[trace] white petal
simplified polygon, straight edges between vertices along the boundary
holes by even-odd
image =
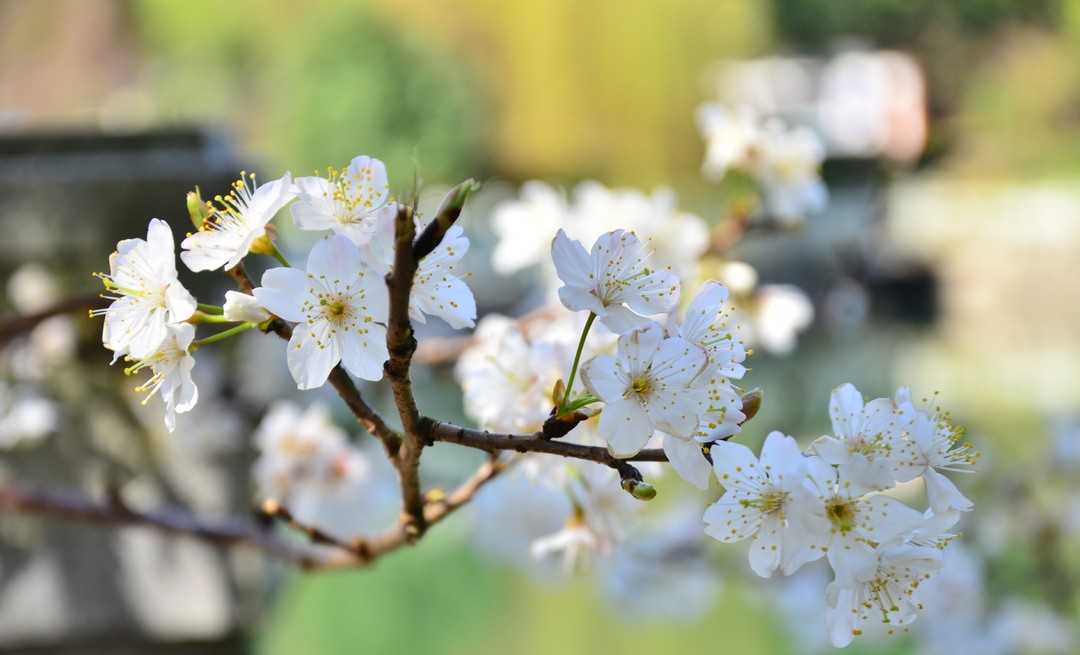
[[[641,316],[621,305],[611,305],[604,307],[597,302],[601,309],[592,309],[598,316],[601,323],[614,333],[622,335],[648,326],[654,322],[650,319]],[[563,287],[560,291],[560,298],[563,299]]]
[[[842,440],[829,436],[822,436],[815,440],[812,444],[813,451],[826,462],[833,465],[839,465],[846,462],[849,456],[847,444]]]
[[[747,446],[724,441],[714,443],[710,451],[716,476],[721,485],[726,489],[736,489],[743,492],[756,492],[764,481],[764,474],[760,467],[757,459]]]
[[[856,591],[853,587],[841,585],[837,582],[831,582],[826,589],[827,608],[826,621],[828,631],[832,645],[837,648],[842,648],[847,646],[851,643],[856,632],[855,619],[862,608],[856,607]]]
[[[672,467],[686,481],[703,490],[708,488],[709,473],[711,468],[709,463],[705,458],[700,444],[692,440],[684,440],[665,433],[663,439],[663,448]]]
[[[355,283],[357,279],[363,277],[368,270],[363,261],[358,247],[346,237],[337,234],[316,243],[309,254],[307,262],[307,273],[313,276],[333,291],[336,284],[342,286]]]
[[[704,284],[687,309],[685,317],[680,329],[680,335],[691,342],[700,344],[710,337],[709,328],[718,317],[728,297],[728,291],[726,287],[716,281],[709,281]]]
[[[196,300],[188,290],[178,281],[172,281],[166,290],[165,297],[166,305],[169,311],[169,322],[179,322],[184,321],[193,315],[197,307]]]
[[[338,334],[338,340],[340,345],[342,364],[350,373],[365,380],[374,381],[380,380],[383,375],[383,364],[388,360],[388,353],[386,345],[386,330],[382,326],[370,323],[363,335],[355,332],[342,332]]]
[[[564,286],[557,291],[560,300],[564,306],[572,311],[590,311],[603,317],[607,310],[596,296],[591,293],[586,289],[580,287]]]
[[[362,205],[373,208],[384,205],[389,197],[389,186],[388,177],[385,165],[382,161],[368,156],[358,156],[351,160],[347,171],[352,187],[352,197],[360,199]]]
[[[912,531],[922,524],[924,515],[894,498],[879,494],[873,494],[859,501],[858,515],[856,519],[861,533],[876,542],[883,543],[890,541],[898,536]]]
[[[426,314],[436,316],[446,321],[451,328],[458,329],[475,326],[476,304],[472,291],[466,283],[455,275],[444,274],[438,279],[433,278],[425,284],[414,286],[411,303]]]
[[[780,566],[782,553],[781,548],[781,535],[783,528],[782,522],[779,518],[769,515],[763,520],[750,547],[749,554],[749,562],[752,570],[761,577],[766,578],[771,577],[773,573]]]
[[[656,271],[635,281],[621,296],[624,302],[634,311],[640,314],[647,315],[657,314],[671,311],[678,302],[680,291],[680,283],[678,277],[669,271]]]
[[[172,230],[165,221],[155,218],[150,221],[146,240],[150,262],[159,278],[166,279],[176,277],[175,248]]]
[[[262,286],[254,289],[253,294],[260,304],[274,314],[288,321],[295,322],[303,321],[305,317],[302,307],[304,300],[307,295],[308,283],[305,273],[297,269],[280,267],[266,270],[262,278]]]
[[[298,200],[291,208],[291,212],[295,225],[302,230],[324,230],[331,229],[339,223],[334,215],[335,205],[333,198],[333,190],[328,180],[315,176],[296,178],[295,183],[300,193]]]
[[[632,456],[641,450],[654,432],[653,426],[643,408],[636,401],[619,399],[618,401],[606,403],[600,416],[599,431],[609,445],[609,449],[615,457],[623,458]]]
[[[643,371],[650,366],[657,351],[663,339],[663,329],[655,323],[650,323],[647,327],[619,337],[617,345],[618,356],[626,370],[638,372]]]
[[[795,439],[778,431],[773,431],[767,435],[762,447],[760,455],[760,465],[768,471],[770,478],[778,483],[784,482],[786,487],[797,482],[804,474],[804,458]]]
[[[935,514],[944,514],[954,511],[970,511],[974,506],[971,500],[964,496],[950,479],[932,468],[928,468],[923,474],[930,507]]]
[[[834,433],[838,438],[848,438],[859,434],[861,427],[861,417],[863,406],[863,397],[854,386],[849,383],[837,387],[831,394],[829,411]]]
[[[700,418],[701,406],[701,399],[698,394],[693,393],[684,388],[677,388],[670,387],[655,390],[652,394],[646,407],[649,416],[653,424],[659,429],[684,438],[690,438],[697,430]]]
[[[707,356],[701,348],[679,337],[671,337],[663,340],[655,352],[652,363],[652,374],[654,378],[674,387],[685,387],[701,373],[707,362]]]
[[[145,319],[132,335],[127,349],[134,359],[143,359],[156,352],[167,337],[167,312],[162,308],[155,308],[147,314]]]
[[[553,261],[558,277],[569,287],[585,289],[593,289],[597,283],[592,271],[589,254],[580,242],[569,238],[561,227],[553,239],[551,248]]]
[[[744,494],[729,490],[715,503],[707,508],[703,516],[703,520],[706,524],[705,533],[724,543],[733,543],[750,537],[758,530],[762,520],[762,512],[741,503],[749,497]]]
[[[586,362],[582,368],[582,379],[588,388],[597,396],[607,402],[613,402],[620,401],[628,383],[618,375],[615,359],[607,355],[600,355]]]
[[[337,339],[329,337],[325,332],[314,334],[306,323],[300,323],[295,327],[287,349],[287,361],[289,369],[300,390],[320,388],[326,381],[332,368],[340,361],[341,355]]]

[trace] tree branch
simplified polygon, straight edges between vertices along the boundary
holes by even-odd
[[[137,511],[113,498],[108,502],[97,502],[71,492],[51,491],[32,491],[9,485],[0,489],[0,512],[9,512],[40,515],[97,525],[149,527],[163,532],[191,537],[218,546],[241,546],[258,550],[270,556],[307,568],[318,564],[318,554],[277,538],[252,523],[235,520],[212,521],[201,519],[184,510],[174,508],[149,511]]]
[[[4,347],[10,341],[21,334],[30,331],[42,322],[55,316],[81,311],[85,312],[91,310],[105,307],[109,302],[98,295],[89,293],[67,297],[44,309],[28,314],[12,316],[5,319],[0,323],[0,348]]]

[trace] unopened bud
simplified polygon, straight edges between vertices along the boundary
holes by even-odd
[[[211,212],[209,205],[203,201],[199,188],[197,186],[194,191],[188,192],[186,198],[186,203],[190,218],[195,228],[199,230],[209,217]]]
[[[741,410],[745,417],[742,422],[743,424],[754,418],[760,409],[763,399],[763,391],[759,388],[755,388],[741,396],[742,405]]]
[[[646,482],[632,478],[624,478],[621,482],[622,488],[638,500],[647,501],[654,499],[657,493],[655,487]]]

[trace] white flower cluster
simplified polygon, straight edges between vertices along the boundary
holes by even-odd
[[[286,265],[266,271],[252,296],[228,291],[224,307],[200,306],[178,279],[172,231],[164,221],[152,219],[145,239],[122,240],[110,259],[110,273],[100,275],[112,304],[94,314],[104,315],[103,343],[118,358],[125,357],[132,362],[127,374],[151,368],[151,379],[136,389],[164,398],[166,426],[173,431],[177,414],[192,410],[199,394],[190,374],[195,363],[192,354],[198,347],[260,324],[274,315],[294,324],[286,361],[299,389],[322,387],[336,364],[365,380],[380,380],[388,355],[385,342],[388,301],[384,278],[392,268],[394,221],[399,206],[391,200],[385,166],[377,159],[359,155],[343,170],[330,168],[327,177],[292,178],[290,174],[257,187],[254,175],[243,175],[226,197],[216,197],[197,229],[182,242],[181,260],[194,272],[235,268],[250,253],[270,254],[285,262],[273,242],[272,218],[290,202],[295,225],[302,230],[330,230],[335,234],[314,244],[303,270]],[[422,323],[426,316],[438,316],[455,328],[473,326],[477,308],[470,288],[452,270],[470,246],[460,227],[453,226],[438,247],[420,262],[410,301],[410,318]],[[233,323],[234,327],[196,342],[195,323]],[[427,226],[422,217],[416,216],[418,229]]]
[[[345,542],[360,538],[370,538],[393,523],[400,501],[393,471],[382,457],[371,457],[365,450],[350,444],[347,435],[333,423],[328,410],[320,404],[314,404],[302,411],[292,403],[280,403],[271,408],[260,424],[254,438],[259,455],[253,469],[256,497],[285,505],[294,517],[305,525],[314,526]]]
[[[818,173],[826,155],[825,146],[814,132],[804,127],[788,128],[778,119],[762,120],[753,109],[745,105],[734,109],[709,102],[698,109],[698,126],[707,143],[703,172],[715,181],[723,178],[729,170],[736,170],[753,178],[763,188],[766,210],[770,216],[786,224],[799,224],[807,215],[821,212],[828,203],[828,192]]]
[[[793,438],[776,431],[769,434],[758,458],[744,446],[723,441],[710,449],[717,477],[726,494],[705,512],[706,532],[723,543],[751,539],[749,558],[752,570],[766,578],[778,570],[787,576],[809,562],[826,556],[836,576],[826,591],[828,632],[834,646],[844,646],[868,627],[894,630],[914,622],[920,604],[914,592],[942,566],[942,549],[954,537],[947,532],[972,505],[941,471],[969,471],[977,457],[969,445],[961,442],[963,433],[939,412],[929,413],[914,406],[905,388],[893,400],[882,398],[866,402],[850,383],[834,390],[829,406],[834,435],[819,437],[804,455]],[[930,508],[920,513],[883,492],[920,477],[925,481]]]

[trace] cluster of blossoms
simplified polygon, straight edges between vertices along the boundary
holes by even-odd
[[[904,388],[894,398],[865,402],[851,384],[836,389],[829,405],[834,435],[820,437],[805,454],[791,437],[775,431],[766,438],[759,460],[747,447],[729,442],[746,418],[736,381],[745,375],[746,349],[731,327],[728,289],[716,282],[705,282],[681,315],[678,308],[683,282],[671,271],[652,268],[645,245],[633,232],[616,230],[600,235],[589,250],[559,229],[551,245],[562,305],[579,314],[528,330],[502,317],[488,317],[479,325],[475,345],[460,358],[457,373],[466,395],[466,410],[486,428],[504,430],[538,430],[552,405],[562,411],[583,410],[590,418],[578,424],[566,438],[605,444],[614,457],[630,459],[651,443],[661,447],[675,471],[691,484],[706,490],[711,470],[726,493],[704,513],[705,532],[724,543],[751,539],[750,566],[758,575],[791,574],[807,563],[826,556],[836,575],[826,592],[830,636],[835,645],[844,646],[869,625],[906,626],[916,618],[915,590],[941,567],[942,550],[953,536],[947,532],[972,505],[943,472],[969,470],[976,456],[945,414],[918,409]],[[533,456],[520,478],[490,489],[490,497],[512,492],[526,509],[515,523],[535,559],[559,555],[567,568],[577,566],[587,554],[610,555],[632,520],[634,505],[602,504],[606,517],[597,510],[595,476],[606,472],[579,465],[550,470],[543,456]],[[930,508],[920,513],[883,492],[920,477],[925,482]],[[579,361],[585,390],[575,395],[573,384]],[[585,340],[594,321],[604,331],[593,344]],[[568,362],[570,375],[564,391],[560,383]],[[581,326],[576,352],[573,325]]]
[[[709,178],[719,180],[732,170],[748,175],[763,189],[766,209],[769,215],[785,224],[798,224],[809,214],[821,212],[828,202],[828,191],[818,175],[826,153],[825,146],[813,131],[805,127],[789,128],[777,119],[764,120],[749,106],[741,106],[733,109],[717,104],[709,103],[699,107],[698,126],[707,143],[703,172]]]
[[[678,208],[676,195],[668,188],[660,188],[649,194],[630,188],[610,189],[594,181],[583,182],[576,186],[568,198],[559,190],[541,181],[530,181],[523,185],[518,197],[501,202],[494,209],[491,224],[498,241],[492,256],[492,267],[497,274],[509,274],[536,267],[540,272],[540,281],[549,297],[554,300],[561,282],[547,247],[552,235],[561,230],[571,239],[592,244],[605,233],[621,229],[632,232],[650,251],[652,265],[684,279],[696,279],[707,273],[717,278],[730,290],[729,323],[747,345],[759,346],[772,353],[787,354],[794,349],[797,335],[808,328],[813,318],[813,307],[804,293],[795,286],[774,284],[759,285],[757,272],[745,262],[724,259],[723,253],[713,253],[713,236],[702,217]]]
[[[169,225],[157,218],[150,221],[146,239],[121,240],[110,259],[110,272],[99,274],[112,304],[91,314],[104,315],[103,344],[119,358],[132,362],[128,374],[150,369],[150,379],[136,389],[164,399],[166,427],[173,431],[177,414],[190,411],[198,401],[198,391],[191,377],[197,348],[266,323],[273,315],[295,324],[286,354],[289,369],[300,390],[322,387],[336,364],[364,380],[380,380],[388,354],[384,337],[389,305],[384,278],[392,269],[394,223],[399,205],[391,200],[385,166],[376,159],[360,155],[344,170],[330,169],[326,178],[316,176],[293,179],[290,174],[258,186],[253,175],[241,177],[229,194],[210,203],[188,198],[198,230],[182,241],[180,258],[193,272],[233,269],[251,252],[272,255],[285,265],[267,270],[252,295],[228,291],[223,306],[199,304],[178,279],[174,241]],[[451,270],[467,251],[470,243],[459,227],[453,226],[436,250],[423,260],[416,275],[409,310],[411,319],[422,322],[429,315],[441,317],[454,327],[472,327],[477,311],[470,288]],[[334,232],[314,245],[303,269],[291,267],[274,244],[272,218],[290,202],[295,225],[301,229]],[[233,324],[229,329],[196,341],[195,324]]]
[[[701,219],[677,211],[668,191],[649,196],[586,184],[577,192],[580,215],[598,220],[567,221],[568,209],[551,189],[531,184],[524,193],[551,207],[544,222],[525,222],[516,205],[496,213],[495,226],[504,238],[494,254],[496,268],[507,271],[547,258],[535,247],[536,230],[547,230],[552,276],[562,308],[531,322],[485,316],[456,367],[467,411],[483,428],[607,448],[605,457],[568,459],[533,453],[502,461],[516,469],[480,492],[477,504],[477,540],[494,554],[568,572],[598,559],[612,572],[611,589],[634,582],[692,596],[703,594],[703,553],[686,535],[649,546],[638,535],[640,504],[657,493],[643,478],[659,475],[662,460],[697,489],[707,490],[715,477],[725,495],[704,513],[704,532],[723,542],[751,539],[750,566],[758,575],[790,574],[806,563],[826,556],[836,574],[826,593],[832,642],[844,646],[870,623],[904,626],[915,618],[914,590],[937,569],[952,526],[972,506],[943,472],[969,469],[975,456],[945,415],[917,408],[906,391],[867,403],[850,384],[835,390],[830,407],[834,435],[820,438],[803,454],[792,438],[773,431],[757,459],[746,447],[728,442],[754,414],[761,397],[738,388],[749,352],[741,328],[745,311],[721,280],[694,284],[709,235]],[[163,397],[167,428],[199,401],[192,374],[197,349],[251,329],[272,327],[289,339],[285,359],[298,390],[321,388],[337,365],[362,380],[379,381],[391,354],[387,342],[391,308],[387,284],[402,248],[395,226],[408,217],[390,196],[386,170],[380,161],[362,156],[322,177],[282,178],[260,185],[243,176],[229,195],[204,204],[196,195],[189,203],[197,230],[181,242],[181,260],[193,271],[237,269],[249,253],[272,255],[283,265],[266,271],[250,295],[229,291],[222,306],[198,303],[179,281],[172,232],[162,220],[151,220],[146,238],[121,241],[101,278],[112,301],[104,314],[103,343],[134,372],[151,369],[150,379],[137,389]],[[320,406],[278,405],[267,415],[255,438],[260,455],[254,474],[259,499],[289,506],[291,516],[346,540],[369,536],[390,520],[403,495],[387,491],[391,473],[349,442]],[[441,240],[417,261],[406,312],[417,323],[435,315],[455,329],[475,326],[476,304],[470,289],[453,270],[470,246],[460,226],[448,225]],[[331,232],[312,247],[303,268],[291,267],[274,243],[273,216],[289,205],[297,229]],[[924,479],[931,508],[921,514],[882,492],[919,478]],[[670,558],[693,562],[679,579],[649,574]],[[196,325],[228,324],[228,328],[196,340]],[[729,277],[740,278],[737,263],[728,262]],[[414,212],[418,234],[427,222]],[[564,430],[549,435],[552,420]],[[634,229],[606,225],[616,219]]]

